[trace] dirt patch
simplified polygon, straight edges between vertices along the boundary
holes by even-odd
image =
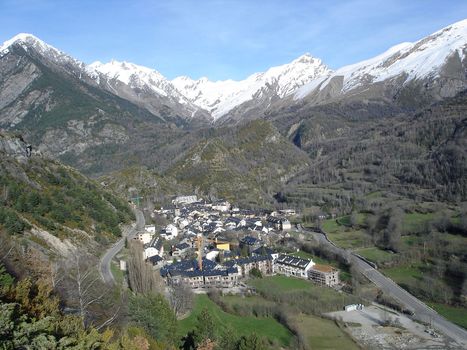
[[[348,312],[344,311],[333,312],[325,315],[340,322],[341,322],[352,337],[363,347],[369,349],[459,349],[455,345],[451,344],[445,337],[432,331],[429,327],[415,322],[406,316],[386,308],[379,305],[372,305],[362,310],[357,310]]]

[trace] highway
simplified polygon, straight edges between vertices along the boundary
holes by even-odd
[[[105,283],[114,285],[115,281],[114,277],[111,272],[110,264],[115,255],[123,248],[125,243],[125,239],[127,238],[131,239],[135,236],[137,232],[143,230],[145,225],[145,221],[143,213],[141,210],[134,208],[133,210],[135,214],[136,218],[136,225],[131,226],[124,231],[122,235],[122,238],[112,245],[105,253],[102,257],[99,264],[99,271],[102,279]]]
[[[297,225],[299,231],[304,231],[310,234],[319,242],[326,245],[339,255],[348,257],[356,268],[360,272],[379,288],[387,295],[399,301],[406,308],[413,311],[413,318],[419,321],[430,324],[433,328],[459,344],[463,348],[467,348],[467,331],[444,318],[431,308],[402,288],[389,278],[385,276],[369,264],[352,253],[336,246],[334,243],[329,240],[325,234],[304,229],[302,225]]]

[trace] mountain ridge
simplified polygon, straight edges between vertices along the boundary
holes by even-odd
[[[369,59],[339,68],[327,77],[312,82],[299,89],[294,96],[295,99],[305,98],[316,90],[322,91],[336,78],[343,77],[341,92],[346,93],[368,83],[376,83],[393,78],[405,73],[404,83],[414,80],[420,80],[424,78],[436,78],[440,73],[441,68],[452,55],[458,55],[460,61],[465,60],[467,44],[467,19],[446,27],[413,43],[406,42],[393,46],[381,54]]]
[[[370,60],[332,71],[318,59],[306,54],[287,64],[254,74],[244,81],[224,81],[219,84],[240,84],[243,90],[235,88],[223,91],[217,86],[213,90],[234,100],[226,113],[214,120],[210,112],[194,104],[199,92],[184,98],[175,85],[155,70],[125,62],[114,61],[109,64],[86,65],[29,34],[21,34],[3,44],[0,51],[0,128],[24,132],[26,138],[38,149],[76,167],[87,174],[98,176],[138,164],[163,172],[170,168],[202,139],[211,134],[213,129],[247,123],[251,120],[266,119],[284,136],[301,148],[314,141],[313,121],[317,117],[329,124],[326,128],[345,129],[348,121],[363,122],[376,118],[411,115],[418,109],[426,107],[467,88],[467,64],[464,47],[467,40],[467,20],[451,25],[418,42],[401,44]],[[389,79],[378,81],[367,72],[387,72],[402,59],[411,59],[411,54],[431,55],[436,48],[455,48],[456,57],[449,54],[454,50],[443,50],[436,66],[415,64],[415,68],[438,72],[433,79],[407,80],[407,74],[393,76]],[[314,90],[296,99],[297,92],[308,88],[315,85]],[[231,102],[217,98],[212,108]],[[348,72],[351,83],[346,83],[342,70]],[[149,86],[159,82],[159,94]],[[209,79],[203,78],[197,82],[210,85]],[[320,76],[314,80],[302,72]],[[445,57],[454,57],[444,64]],[[358,86],[347,91],[344,87]],[[351,78],[360,84],[352,84]]]
[[[174,85],[194,103],[211,112],[215,120],[223,116],[236,107],[253,99],[255,96],[268,93],[272,93],[276,95],[280,98],[287,96],[306,83],[330,71],[328,67],[318,58],[314,58],[309,54],[304,54],[291,62],[280,66],[272,67],[265,71],[251,74],[246,79],[237,81],[233,80],[211,81],[206,78],[202,78],[198,80],[193,80],[185,76],[178,77],[173,80]]]
[[[30,34],[20,34],[5,42],[0,49],[0,56],[7,54],[10,46],[19,43],[27,49],[27,45],[31,45],[43,53],[47,51],[55,63],[65,63],[74,76],[140,106],[155,114],[164,106],[172,110],[188,123],[195,120],[208,125],[218,121],[225,122],[262,117],[275,109],[304,102],[313,105],[322,104],[346,98],[352,100],[354,96],[363,94],[363,99],[381,96],[390,100],[398,97],[405,88],[418,90],[425,89],[420,94],[428,93],[427,98],[432,97],[436,100],[453,96],[467,86],[465,54],[467,46],[467,19],[441,29],[413,43],[401,43],[372,58],[342,67],[334,71],[328,68],[321,60],[307,53],[286,64],[270,68],[263,72],[254,73],[242,80],[231,80],[211,81],[206,78],[194,80],[184,75],[169,80],[156,70],[128,62],[111,61],[107,63],[96,62],[86,65]]]

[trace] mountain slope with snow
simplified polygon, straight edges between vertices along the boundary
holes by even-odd
[[[332,94],[327,93],[327,98],[342,95],[358,89],[366,88],[372,84],[376,84],[396,79],[401,87],[413,82],[425,80],[430,81],[446,78],[457,79],[461,80],[465,79],[465,70],[461,68],[465,62],[467,43],[467,20],[463,20],[436,32],[414,43],[402,43],[391,48],[382,54],[368,60],[340,68],[327,77],[312,81],[296,91],[294,95],[295,99],[301,99],[310,95],[322,93],[334,83]],[[459,89],[451,85],[440,91],[440,95],[451,96]]]
[[[0,58],[8,55],[13,47],[20,47],[31,55],[45,60],[48,65],[52,65],[66,73],[87,83],[104,89],[113,94],[130,101],[146,109],[150,112],[160,117],[175,120],[177,124],[190,122],[194,119],[209,121],[211,119],[209,114],[193,104],[181,94],[177,90],[170,82],[157,71],[131,63],[114,61],[105,64],[98,62],[88,65],[53,47],[31,34],[22,33],[5,42],[0,48]]]
[[[173,146],[184,135],[183,142],[188,143],[190,138],[184,128],[191,128],[191,113],[186,117],[180,112],[170,107],[170,100],[165,96],[159,95],[160,106],[153,105],[153,111],[122,97],[99,84],[106,84],[106,78],[88,75],[86,65],[30,35],[20,35],[2,45],[0,52],[0,129],[17,132],[32,144],[35,149],[75,167],[84,172],[93,175],[120,169],[125,166],[137,163],[152,166],[170,162],[183,146]],[[150,100],[155,101],[155,93]]]
[[[157,112],[161,106],[168,106],[183,118],[188,119],[193,119],[197,118],[201,119],[210,120],[210,115],[197,106],[192,103],[175,88],[173,84],[157,71],[146,67],[127,62],[121,62],[114,60],[108,63],[95,62],[86,67],[87,74],[93,78],[98,85],[119,96],[129,100],[147,109],[151,112]]]
[[[328,75],[330,71],[328,67],[322,63],[320,59],[315,58],[307,53],[288,64],[276,67],[272,67],[265,72],[252,74],[244,80],[239,81],[229,80],[212,82],[206,78],[202,78],[196,81],[184,76],[175,78],[172,82],[176,88],[192,102],[198,106],[209,111],[216,120],[223,116],[233,109],[246,102],[268,96],[270,100],[272,97],[282,98],[292,93],[305,84],[324,75]]]
[[[393,47],[376,57],[332,71],[319,59],[306,54],[287,64],[271,68],[263,72],[253,74],[243,80],[210,81],[206,78],[195,80],[185,76],[178,77],[170,81],[156,70],[131,63],[114,61],[107,63],[97,62],[87,65],[62,52],[30,34],[20,34],[4,43],[0,49],[0,58],[7,56],[13,46],[19,47],[33,56],[44,57],[47,63],[79,80],[143,107],[156,116],[179,126],[207,125],[215,121],[228,122],[265,117],[285,108],[294,108],[298,105],[324,105],[338,101],[354,102],[358,104],[374,102],[390,104],[405,104],[413,109],[453,95],[467,87],[466,69],[467,19],[456,23],[414,43],[404,43]],[[18,94],[7,94],[0,92],[0,106],[10,103]],[[387,114],[398,111],[389,107]],[[21,84],[27,84],[29,79],[25,78]],[[35,72],[30,72],[31,80]]]
[[[20,45],[26,52],[31,48],[35,50],[36,52],[46,56],[55,63],[71,63],[84,68],[85,64],[65,53],[46,43],[40,39],[31,34],[25,33],[21,33],[4,42],[0,48],[0,58],[8,54],[10,50],[13,45]]]

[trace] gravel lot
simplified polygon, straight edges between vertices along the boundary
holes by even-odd
[[[406,316],[398,313],[394,311],[375,304],[365,308],[364,310],[347,312],[343,311],[333,312],[325,315],[331,318],[342,321],[347,324],[347,330],[356,341],[365,348],[372,349],[460,349],[459,347],[451,343],[443,336],[434,332],[428,327],[413,321]]]

